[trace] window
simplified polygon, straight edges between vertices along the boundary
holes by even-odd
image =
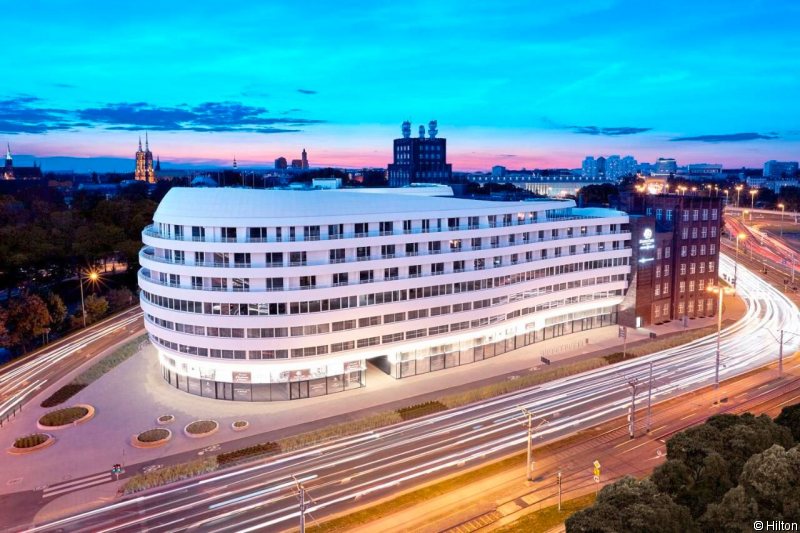
[[[670,246],[666,246],[665,249],[664,256],[666,259],[670,258],[671,254],[671,248]]]
[[[335,224],[331,225],[328,225],[328,239],[335,239],[342,238],[344,232],[343,229],[343,224]]]
[[[364,271],[360,271],[359,276],[359,282],[362,283],[369,283],[374,281],[374,274],[372,270],[366,270]]]
[[[474,270],[483,270],[485,267],[485,259],[481,258],[474,260]]]
[[[708,235],[708,228],[705,226],[704,225],[701,229],[701,238],[706,239]]]
[[[251,263],[251,253],[234,253],[234,266],[239,267],[249,267]]]
[[[266,253],[266,265],[269,267],[279,266],[283,266],[283,253],[277,252],[271,253]]]
[[[435,263],[431,264],[431,275],[439,275],[444,273],[444,263]]]
[[[358,247],[357,250],[357,261],[360,261],[369,260],[371,253],[370,247]]]
[[[493,265],[495,268],[503,265],[503,260],[502,256],[495,256],[493,259]]]
[[[233,278],[232,281],[233,291],[249,291],[250,286],[248,278]]]
[[[664,277],[669,277],[670,266],[669,264],[665,264],[663,267],[663,273]]]
[[[221,229],[221,236],[223,241],[230,242],[236,241],[236,228],[225,227]]]
[[[308,289],[316,287],[316,276],[300,276],[300,285],[301,289]]]
[[[663,213],[663,209],[659,208],[657,208],[656,211],[656,220],[661,220],[662,218]]]
[[[680,275],[682,276],[686,275],[686,271],[687,271],[685,263],[681,263],[680,266]]]
[[[422,231],[423,233],[427,233],[430,232],[430,220],[426,219],[424,220],[422,220]]]
[[[477,229],[479,226],[479,217],[475,216],[470,216],[468,219],[469,229]]]
[[[391,258],[395,257],[395,245],[391,244],[392,245],[382,245],[381,248],[381,254],[382,258],[386,259],[387,258]]]
[[[698,229],[697,227],[693,227],[692,230],[692,239],[696,239],[698,236]]]
[[[688,210],[684,210],[682,213],[682,219],[684,222],[688,222],[689,220],[689,212]]]
[[[715,226],[711,226],[711,236],[712,238],[716,238],[717,234],[717,227]]]
[[[195,289],[202,289],[203,285],[203,278],[198,276],[192,276],[191,279],[192,288]]]
[[[347,285],[348,283],[348,273],[334,273],[333,276],[333,285],[336,286]]]
[[[399,276],[397,267],[391,267],[393,268],[388,268],[384,269],[384,279],[387,280],[394,280],[398,279]]]
[[[698,209],[694,209],[692,212],[692,220],[694,221],[698,221],[699,219],[699,211]]]
[[[450,250],[453,251],[460,251],[462,247],[462,243],[461,239],[454,239],[450,240]]]
[[[711,260],[708,264],[708,271],[709,273],[713,273],[715,269],[715,263],[712,261]]]
[[[407,234],[411,233],[412,231],[412,221],[410,220],[404,220],[403,223],[403,232]]]
[[[331,249],[329,252],[329,259],[331,264],[341,263],[345,262],[345,249]]]
[[[320,226],[304,226],[304,240],[310,241],[311,240],[320,240]]]
[[[656,250],[656,260],[661,260],[662,258],[662,248],[660,247],[659,246]],[[585,249],[584,251],[589,251]]]
[[[689,229],[688,227],[684,227],[682,228],[681,237],[683,239],[687,239],[688,237],[688,233]]]
[[[705,272],[705,262],[700,262],[699,265],[699,272],[700,274],[704,274]]]
[[[687,255],[687,246],[683,245],[682,247],[681,245],[681,257],[686,257]]]
[[[356,223],[355,226],[355,231],[356,237],[364,237],[368,235],[369,231],[369,223]]]
[[[689,291],[690,293],[694,292],[695,288],[695,282],[694,280],[690,280],[689,283]]]
[[[255,228],[249,228],[249,240],[255,242],[262,242],[267,240],[267,227],[257,227]]]
[[[683,315],[685,309],[684,302],[680,302],[678,306],[678,314]]]
[[[421,265],[413,265],[409,266],[409,277],[412,278],[421,276]]]
[[[654,290],[654,296],[659,297],[660,295],[660,291],[661,287],[660,284],[656,284]]]
[[[497,226],[497,216],[495,215],[489,215],[488,218],[489,227],[493,228]]]
[[[391,235],[394,233],[393,226],[393,222],[391,221],[387,221],[383,222],[379,222],[379,230],[381,235]]]
[[[703,221],[707,221],[709,213],[708,214],[708,209],[702,209],[702,217],[701,217]]]
[[[718,215],[718,211],[715,207],[711,212],[711,219],[713,220],[717,220]]]
[[[456,217],[450,217],[452,218],[448,218],[448,229],[451,230],[455,230],[459,228],[460,223],[460,219]]]
[[[655,273],[655,278],[660,278],[661,276],[661,266],[656,266]]]
[[[701,279],[701,280],[698,281],[698,290],[700,291],[704,291],[705,289],[705,281]]]
[[[480,238],[472,238],[471,241],[471,246],[473,250],[480,250],[482,246],[482,242],[481,244],[482,239]]]
[[[267,290],[276,291],[282,291],[284,287],[283,282],[283,278],[266,278],[266,286]]]
[[[716,253],[716,249],[715,244],[711,244],[709,247],[709,254],[711,255],[715,255]]]
[[[690,265],[689,271],[691,275],[694,275],[696,272],[696,263],[692,262]]]
[[[306,252],[290,252],[290,266],[299,266],[307,264],[307,257]]]
[[[454,272],[458,273],[459,272],[463,272],[465,269],[465,262],[464,260],[460,260],[458,261],[454,261],[453,266],[453,268]]]
[[[666,221],[672,221],[672,210],[666,210]],[[665,317],[667,313],[665,311]]]
[[[685,284],[685,281],[681,281],[679,284],[679,293],[684,295],[686,286]]]
[[[441,252],[441,242],[439,241],[429,241],[428,244],[428,253],[431,254],[437,254]]]
[[[405,248],[405,252],[406,256],[414,256],[418,255],[418,249],[419,243],[413,242],[415,243],[406,243]]]
[[[692,257],[696,256],[697,252],[697,246],[695,245],[691,245],[690,254]]]
[[[700,255],[702,256],[706,255],[706,245],[704,244],[702,245],[700,245]]]
[[[669,282],[665,282],[663,285],[663,295],[666,296],[668,295],[669,291]]]
[[[193,226],[192,229],[192,240],[197,241],[201,241],[205,240],[205,228],[203,227]]]

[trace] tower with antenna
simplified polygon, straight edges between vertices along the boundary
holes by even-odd
[[[413,183],[431,183],[452,184],[452,165],[446,162],[446,139],[438,138],[438,124],[436,120],[431,120],[428,124],[427,133],[424,125],[419,125],[417,138],[411,137],[411,122],[407,120],[402,123],[401,132],[403,137],[394,140],[394,162],[388,165],[388,182],[390,187],[400,187],[407,186]]]

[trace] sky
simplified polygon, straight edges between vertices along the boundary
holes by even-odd
[[[229,165],[235,155],[241,166],[265,166],[281,155],[293,160],[306,147],[312,166],[385,166],[391,159],[392,139],[399,137],[402,120],[410,119],[414,127],[438,119],[440,136],[448,139],[448,157],[456,170],[486,170],[497,164],[513,168],[579,167],[585,155],[631,154],[641,161],[674,156],[680,163],[724,163],[726,167],[761,166],[768,159],[800,159],[800,3],[783,0],[760,1],[730,0],[652,2],[601,0],[557,2],[539,0],[358,2],[329,0],[225,2],[200,0],[122,3],[103,1],[29,0],[4,5],[3,83],[0,87],[0,140],[11,144],[13,153],[36,156],[133,157],[140,133],[148,132],[151,150],[165,163]]]

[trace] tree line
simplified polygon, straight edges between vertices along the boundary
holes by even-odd
[[[666,442],[667,460],[648,477],[641,480],[627,477],[602,489],[593,505],[572,515],[565,523],[567,533],[604,533],[619,532],[642,533],[751,532],[756,521],[800,522],[800,404],[784,408],[775,421],[765,415],[757,416],[747,413],[739,416],[726,414],[711,417],[703,424],[678,433]]]

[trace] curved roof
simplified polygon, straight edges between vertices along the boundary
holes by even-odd
[[[154,220],[188,224],[221,219],[232,219],[241,222],[247,219],[296,219],[325,217],[331,219],[342,216],[350,220],[359,215],[379,215],[452,211],[459,216],[467,216],[470,211],[477,215],[481,211],[492,213],[510,209],[530,210],[535,206],[536,210],[574,207],[574,201],[550,200],[507,202],[395,194],[389,188],[385,194],[365,194],[357,192],[310,190],[239,189],[235,188],[172,188],[160,203],[154,215]]]

